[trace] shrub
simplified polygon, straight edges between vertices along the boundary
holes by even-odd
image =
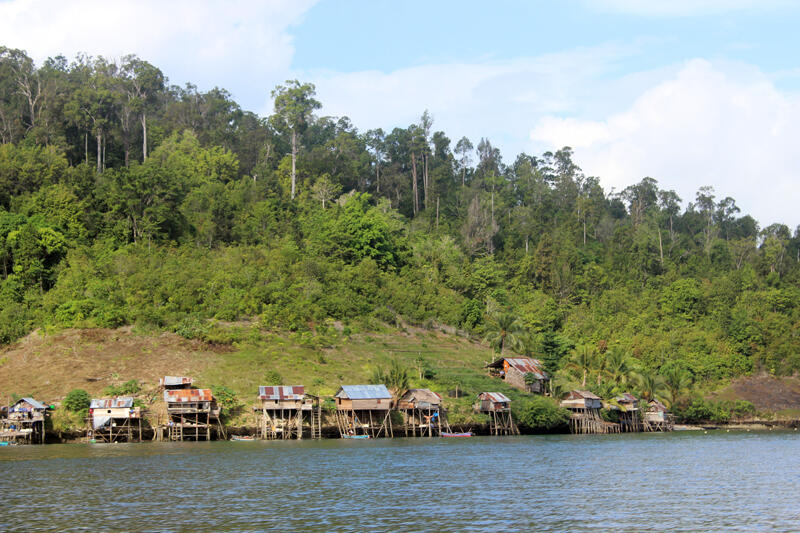
[[[82,389],[72,389],[66,396],[63,402],[64,408],[71,412],[77,413],[88,409],[91,403],[91,399],[88,393]]]
[[[136,379],[132,379],[118,386],[113,385],[109,386],[104,389],[104,394],[111,396],[133,395],[138,393],[141,391],[141,387]]]
[[[241,406],[241,402],[237,398],[235,392],[231,389],[225,386],[218,386],[214,385],[211,388],[214,398],[221,409],[222,416],[228,416],[230,415]]]
[[[535,431],[547,431],[565,427],[569,420],[569,411],[561,407],[552,399],[540,396],[530,398],[522,399],[516,401],[512,404],[515,418],[520,426]]]

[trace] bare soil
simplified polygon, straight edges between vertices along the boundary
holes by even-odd
[[[711,396],[716,400],[728,400],[743,399],[752,402],[759,411],[779,411],[791,409],[800,409],[800,379],[793,377],[784,377],[780,378],[766,374],[760,374],[736,379],[727,387]]]

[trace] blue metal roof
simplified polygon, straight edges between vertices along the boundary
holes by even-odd
[[[385,385],[382,384],[378,385],[343,385],[335,396],[338,398],[344,398],[353,400],[362,399],[391,399],[392,397]]]
[[[45,409],[48,407],[47,406],[36,400],[30,397],[25,397],[20,399],[17,403],[19,403],[19,401],[24,401],[31,405],[33,408],[38,409]]]

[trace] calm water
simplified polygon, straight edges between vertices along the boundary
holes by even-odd
[[[534,530],[581,531],[703,530],[800,531],[800,432],[708,433],[685,432],[669,434],[449,439],[402,439],[373,441],[164,443],[101,445],[58,445],[0,448],[0,531],[52,530],[57,531],[258,531],[262,530],[369,531],[492,531]]]

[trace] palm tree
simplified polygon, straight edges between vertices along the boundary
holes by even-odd
[[[657,374],[650,372],[647,372],[637,375],[637,379],[639,387],[639,391],[641,398],[649,402],[655,399],[663,400],[669,393],[663,377]]]
[[[627,352],[618,347],[614,347],[605,354],[605,373],[609,380],[614,383],[620,385],[626,384],[634,374],[633,362]]]
[[[661,370],[662,375],[672,403],[677,403],[680,399],[683,391],[687,389],[692,384],[692,375],[688,370],[680,366],[672,365]]]
[[[503,355],[506,347],[519,351],[522,347],[522,337],[525,333],[522,325],[516,316],[508,312],[499,313],[491,317],[487,324],[488,330],[485,340],[491,344],[495,350],[499,350],[500,355]]]
[[[589,345],[582,345],[573,351],[565,367],[565,368],[575,370],[582,374],[582,387],[585,387],[588,373],[592,369],[595,362],[595,358],[593,348]]]

